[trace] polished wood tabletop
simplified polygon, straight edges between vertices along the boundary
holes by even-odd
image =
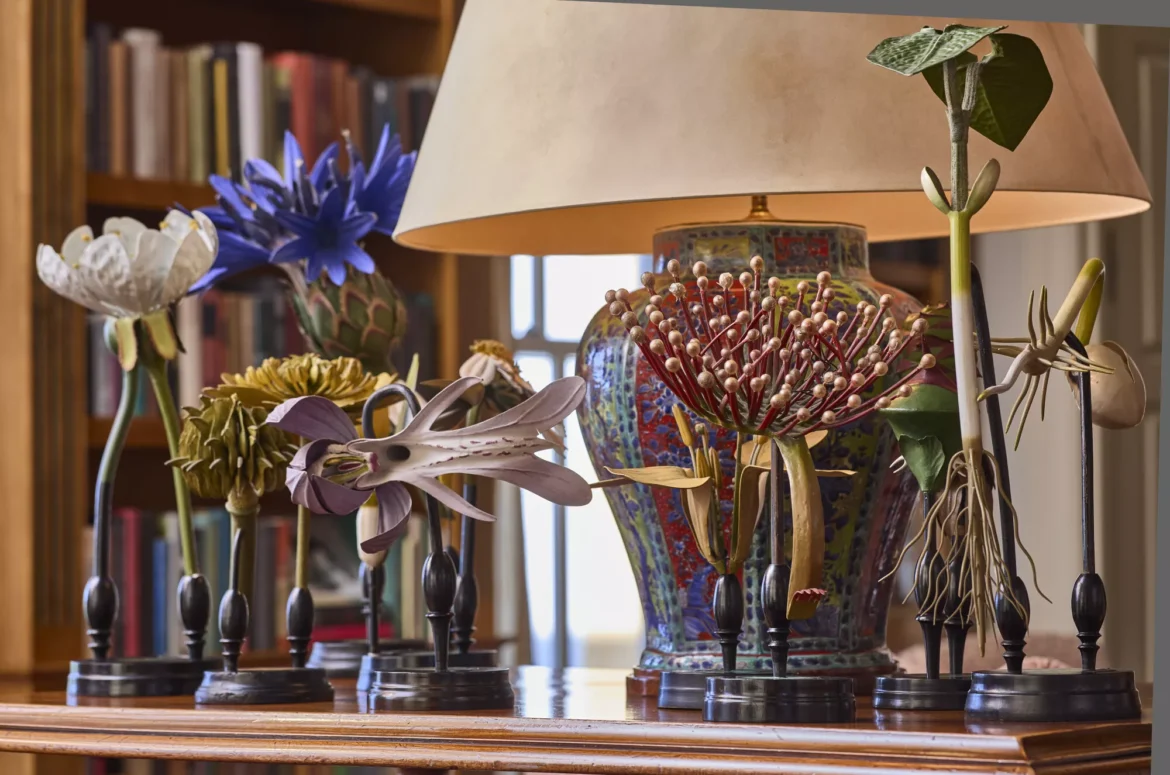
[[[659,710],[653,698],[626,697],[626,670],[523,668],[515,672],[516,708],[510,712],[425,713],[366,712],[350,684],[337,682],[334,703],[236,708],[196,708],[190,698],[67,701],[63,692],[37,692],[22,686],[0,686],[0,750],[112,757],[384,766],[443,770],[462,769],[573,773],[870,772],[1066,772],[1070,773],[1141,772],[1150,768],[1151,737],[1150,710],[1141,721],[1103,724],[1032,724],[977,726],[965,723],[962,713],[875,713],[860,696],[856,723],[830,726],[737,725],[704,723],[698,712]]]

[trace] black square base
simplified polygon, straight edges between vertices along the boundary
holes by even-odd
[[[514,709],[515,699],[508,669],[502,667],[454,668],[441,672],[430,669],[375,671],[364,704],[368,710],[421,711],[506,710]]]
[[[204,674],[202,683],[195,695],[195,702],[199,705],[231,705],[286,704],[332,701],[334,694],[324,670],[311,668],[258,668],[234,672],[218,671],[209,671]]]
[[[421,650],[386,652],[373,656],[366,654],[361,657],[356,688],[358,692],[365,692],[371,688],[374,673],[401,670],[422,670],[433,669],[435,663],[434,650]],[[485,649],[473,651],[463,654],[451,652],[448,656],[448,667],[453,668],[494,668],[498,666],[498,651]]]
[[[964,710],[971,685],[971,677],[967,675],[944,675],[937,678],[928,678],[925,674],[896,675],[877,677],[873,697],[873,707],[878,710],[919,711]]]
[[[338,678],[352,679],[357,677],[361,668],[363,657],[369,653],[368,641],[360,639],[313,643],[306,666],[325,670],[327,677],[331,679]],[[400,651],[426,649],[427,643],[423,640],[391,640],[379,642],[379,653],[394,653]]]
[[[847,677],[815,676],[775,677],[768,674],[757,676],[713,676],[707,679],[703,711],[704,720],[710,722],[753,723],[827,724],[853,722],[856,717],[856,704],[852,679]]]
[[[200,685],[205,671],[214,669],[222,663],[217,659],[193,661],[185,657],[135,657],[100,660],[87,659],[71,661],[67,685],[67,697],[103,697],[107,698],[192,695]]]
[[[760,671],[736,671],[729,673],[721,669],[709,670],[665,670],[661,672],[658,699],[658,707],[664,709],[693,710],[703,710],[707,688],[707,679],[713,676],[731,676],[744,677],[769,676],[771,673]]]
[[[1132,671],[1101,670],[1088,672],[1074,669],[1029,670],[1018,675],[1001,671],[972,673],[972,686],[965,706],[968,721],[999,722],[1080,722],[1140,719],[1141,705]]]

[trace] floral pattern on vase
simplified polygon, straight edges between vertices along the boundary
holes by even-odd
[[[885,628],[893,581],[880,579],[894,567],[917,492],[910,472],[893,473],[889,466],[898,455],[892,431],[879,417],[871,416],[835,429],[812,452],[817,469],[854,469],[855,477],[820,479],[826,525],[825,583],[828,594],[813,619],[793,622],[788,667],[794,674],[827,673],[854,675],[861,691],[875,675],[892,672],[895,666],[885,648]],[[605,490],[629,556],[644,610],[647,640],[639,667],[649,669],[707,669],[719,666],[721,658],[710,609],[716,574],[700,557],[682,512],[678,491],[632,484]],[[751,257],[759,254],[765,261],[764,276],[778,276],[791,294],[800,279],[813,281],[818,272],[831,270],[837,295],[830,314],[863,300],[875,303],[883,293],[893,296],[892,312],[900,319],[921,306],[909,295],[872,279],[864,230],[846,225],[798,224],[754,220],[735,224],[684,227],[658,233],[654,245],[660,289],[670,283],[665,262],[677,258],[685,273],[699,260],[706,262],[711,276],[746,271]],[[578,412],[585,442],[596,469],[673,465],[689,465],[671,411],[676,400],[628,340],[624,326],[603,308],[585,331],[578,353],[578,371],[587,383],[586,397]],[[743,669],[770,669],[765,626],[757,600],[762,575],[769,562],[769,518],[760,521],[742,577],[746,613],[737,666]],[[727,518],[731,513],[735,433],[713,428],[708,431],[724,469],[723,509]],[[630,292],[630,307],[643,310],[649,297],[645,289]]]

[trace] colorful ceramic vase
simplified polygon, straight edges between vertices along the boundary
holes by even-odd
[[[793,622],[788,665],[791,673],[852,675],[861,691],[877,675],[893,672],[894,665],[885,647],[885,628],[893,580],[880,581],[893,567],[902,545],[917,489],[910,473],[889,470],[898,453],[892,431],[880,418],[873,416],[833,430],[812,452],[817,468],[855,470],[854,477],[820,479],[826,526],[825,598],[813,620]],[[709,669],[722,664],[710,605],[717,574],[699,555],[682,512],[678,491],[634,485],[605,489],[630,558],[644,610],[647,638],[640,669]],[[813,280],[820,271],[831,271],[838,291],[831,314],[863,299],[876,303],[881,294],[891,294],[899,321],[920,306],[907,294],[875,281],[869,273],[866,235],[862,228],[843,225],[784,223],[753,218],[741,223],[691,226],[659,232],[653,243],[659,273],[670,259],[678,259],[686,273],[698,261],[705,261],[713,278],[726,271],[739,275],[755,254],[765,259],[765,276],[780,276],[792,293],[799,279]],[[627,338],[621,322],[602,309],[584,332],[577,362],[588,387],[579,415],[586,444],[600,477],[608,476],[603,469],[690,464],[671,415],[675,400]],[[769,520],[763,517],[757,529],[752,554],[743,571],[746,617],[737,664],[740,669],[770,669],[764,621],[757,599],[762,576],[768,564]],[[725,470],[724,512],[730,514],[735,438],[732,432],[711,430]],[[631,289],[631,307],[640,311],[647,302],[647,291]],[[658,288],[669,285],[669,275],[660,275]]]

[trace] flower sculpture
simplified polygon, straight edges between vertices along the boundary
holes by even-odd
[[[185,295],[187,287],[206,272],[216,259],[219,235],[208,216],[198,213],[190,217],[180,211],[170,211],[155,230],[132,218],[110,218],[105,221],[102,235],[96,238],[90,226],[80,226],[67,236],[59,253],[47,244],[38,246],[36,265],[41,280],[55,292],[99,314],[113,318],[118,344],[119,359],[124,371],[134,368],[138,358],[138,339],[133,330],[140,326],[149,336],[155,352],[164,359],[172,360],[178,352],[178,344],[170,319],[171,306]]]
[[[283,481],[287,467],[297,450],[295,440],[279,429],[264,423],[268,413],[263,407],[248,406],[235,394],[222,397],[201,396],[200,407],[188,407],[179,443],[179,455],[169,460],[168,465],[179,468],[191,492],[199,496],[224,501],[233,523],[233,535],[239,530],[242,534],[242,588],[250,595],[257,520],[261,496],[276,489]]]
[[[631,341],[639,347],[650,366],[688,410],[707,421],[737,433],[736,511],[732,520],[741,534],[754,517],[743,513],[746,466],[739,462],[751,436],[774,440],[787,471],[793,506],[793,545],[789,579],[787,614],[789,619],[809,619],[823,596],[824,520],[819,485],[806,438],[809,434],[857,420],[873,411],[888,407],[892,397],[909,394],[908,382],[919,372],[935,366],[935,356],[923,350],[913,366],[900,376],[894,368],[908,353],[925,348],[920,335],[926,324],[916,322],[909,331],[902,330],[888,312],[892,299],[883,296],[876,304],[863,301],[852,310],[840,309],[830,272],[819,273],[815,284],[800,280],[790,296],[780,278],[762,279],[763,261],[758,255],[738,278],[727,272],[712,282],[702,261],[694,265],[695,284],[683,284],[678,261],[667,263],[673,283],[660,295],[649,272],[642,277],[651,299],[641,315],[630,308],[626,289],[606,293],[611,313],[623,321]]]
[[[109,536],[104,526],[110,516],[113,480],[133,415],[140,366],[146,369],[157,399],[171,457],[178,456],[179,420],[167,373],[168,364],[181,350],[171,319],[173,306],[186,294],[187,288],[213,265],[219,246],[218,230],[206,215],[170,211],[155,230],[132,218],[111,218],[105,221],[102,235],[96,238],[91,228],[83,225],[68,234],[59,252],[44,243],[37,248],[36,264],[39,277],[52,291],[107,318],[108,343],[123,369],[121,400],[102,456],[95,499],[95,532],[100,536]],[[189,637],[188,652],[193,659],[201,659],[208,612],[203,603],[210,597],[205,578],[198,575],[189,491],[179,469],[172,471],[184,569],[180,614]],[[117,607],[116,591],[107,573],[108,543],[95,550],[94,574],[86,588],[86,608],[94,638],[94,656],[106,658],[110,625]],[[92,615],[103,610],[109,613],[99,623]]]
[[[418,489],[455,511],[477,519],[495,521],[493,516],[473,505],[437,481],[440,476],[452,474],[477,475],[509,482],[554,502],[569,506],[586,505],[592,497],[588,484],[572,471],[537,457],[537,453],[559,446],[545,435],[575,409],[584,397],[584,381],[575,376],[557,380],[530,398],[490,419],[453,430],[436,430],[436,422],[479,380],[471,376],[453,381],[415,414],[405,428],[387,438],[359,438],[348,415],[331,402],[319,397],[303,397],[284,402],[269,415],[267,422],[310,441],[298,451],[289,467],[287,485],[294,502],[319,514],[349,514],[375,493],[379,509],[379,531],[363,543],[363,551],[376,552],[386,548],[401,535],[412,504],[407,485]]]
[[[370,233],[393,234],[414,166],[415,153],[403,154],[399,139],[385,127],[369,168],[346,132],[347,172],[342,174],[339,165],[340,146],[333,142],[308,170],[299,145],[292,133],[285,133],[283,174],[262,158],[245,162],[243,184],[214,175],[209,178],[219,205],[202,210],[223,233],[223,248],[216,263],[191,286],[193,293],[224,283],[238,274],[272,264],[284,272],[301,329],[313,349],[324,356],[357,356],[371,372],[387,371],[389,352],[405,331],[405,310],[395,289],[381,274],[360,241]]]

